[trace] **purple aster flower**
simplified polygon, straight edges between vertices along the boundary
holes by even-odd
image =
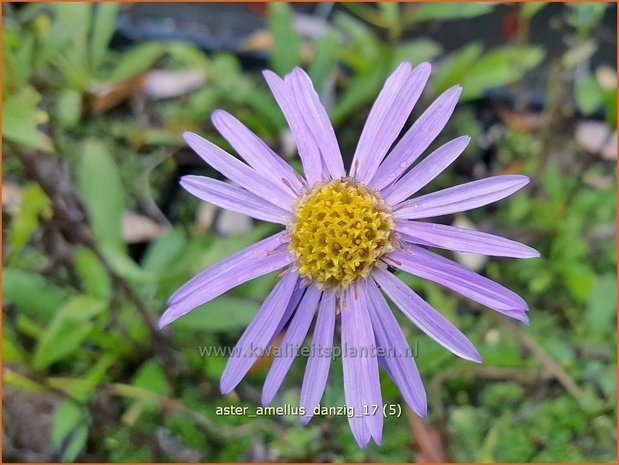
[[[300,347],[315,317],[315,331],[300,394],[301,422],[307,423],[322,397],[329,373],[336,319],[340,317],[345,400],[355,413],[348,421],[358,445],[366,447],[371,437],[381,444],[383,420],[378,368],[380,363],[399,388],[408,406],[422,418],[427,410],[425,390],[407,342],[387,302],[386,296],[430,338],[464,359],[481,363],[481,356],[466,336],[389,270],[389,266],[435,282],[500,313],[527,323],[527,304],[518,295],[495,282],[424,248],[430,247],[495,256],[528,258],[540,256],[533,248],[495,235],[418,220],[474,209],[509,196],[527,184],[528,177],[517,175],[495,176],[419,196],[413,196],[452,163],[463,152],[471,138],[463,136],[446,143],[410,169],[448,122],[462,89],[457,85],[442,93],[393,146],[429,78],[431,67],[427,62],[414,67],[404,61],[387,80],[371,110],[357,146],[349,172],[345,170],[335,133],[308,76],[298,67],[282,79],[268,70],[263,73],[294,134],[305,176],[300,175],[239,121],[224,111],[214,111],[212,123],[246,163],[193,133],[183,136],[196,153],[235,184],[198,176],[183,176],[181,185],[200,199],[260,220],[281,224],[284,230],[228,257],[198,274],[173,294],[159,323],[162,327],[238,285],[261,275],[284,268],[275,286],[233,350],[221,379],[221,392],[228,393],[238,385],[261,353],[256,348],[266,349],[288,323],[281,347]],[[265,406],[273,400],[294,359],[295,352],[285,350],[275,357],[265,382],[262,397]]]

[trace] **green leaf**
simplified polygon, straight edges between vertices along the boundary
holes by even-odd
[[[616,275],[612,274],[607,274],[596,277],[588,300],[587,311],[585,314],[587,324],[591,332],[598,335],[610,334],[614,324],[614,316],[617,310],[616,294],[617,290]]]
[[[54,285],[47,279],[41,275],[21,270],[10,268],[4,268],[2,278],[3,299],[13,302],[21,313],[33,316],[49,318],[53,314],[58,311],[66,301],[70,294],[68,290]]]
[[[384,80],[384,71],[382,67],[378,65],[373,67],[366,73],[361,74],[354,77],[333,109],[331,117],[334,126],[338,126],[349,116],[362,106],[373,100],[381,86]]]
[[[575,67],[592,57],[595,52],[597,51],[598,47],[597,43],[592,39],[580,43],[576,46],[571,48],[563,55],[562,62],[565,67]]]
[[[155,360],[149,360],[141,365],[133,379],[131,384],[136,387],[148,391],[164,396],[168,396],[170,388],[164,373],[160,365]],[[134,400],[133,405],[139,405],[143,408],[151,410],[155,410],[159,408],[159,401],[158,403],[155,396],[142,396],[142,398]]]
[[[186,236],[182,229],[175,228],[168,231],[149,246],[142,261],[142,266],[145,271],[160,272],[164,271],[174,264],[175,259],[182,251],[186,244]]]
[[[141,365],[134,377],[131,384],[134,386],[151,391],[160,395],[167,396],[169,392],[169,385],[161,367],[155,360],[148,360]]]
[[[74,256],[74,260],[77,273],[80,278],[86,294],[106,301],[109,299],[111,291],[111,279],[103,265],[94,253],[89,249],[82,246],[78,246],[75,251]]]
[[[74,128],[79,122],[81,117],[82,107],[82,95],[79,91],[70,89],[63,89],[58,95],[56,102],[56,114],[61,125],[66,128]]]
[[[591,75],[580,81],[576,90],[576,102],[578,107],[583,114],[588,115],[592,113],[603,104],[603,92],[595,76]]]
[[[315,52],[314,57],[310,65],[308,73],[319,95],[327,77],[334,69],[339,55],[341,45],[335,32],[328,32],[314,42],[314,48]]]
[[[7,96],[3,103],[2,110],[2,137],[19,144],[46,152],[52,152],[52,143],[48,136],[39,131],[38,126],[48,121],[48,114],[38,108],[41,98],[40,94],[30,86],[25,86],[15,94]]]
[[[389,32],[389,36],[393,39],[399,38],[401,31],[401,22],[400,24],[401,13],[400,4],[396,2],[380,2],[377,4],[381,13],[382,20],[386,26]]]
[[[8,89],[20,89],[28,85],[28,79],[33,67],[33,56],[34,52],[35,38],[30,36],[19,35],[6,30],[2,30],[3,54],[2,58],[3,74],[3,96],[5,96]]]
[[[45,330],[36,347],[33,359],[33,366],[35,370],[43,370],[53,363],[70,355],[78,349],[93,327],[92,318],[107,308],[105,301],[84,296],[77,296],[70,299],[54,316],[50,324]]]
[[[52,212],[50,200],[42,189],[38,184],[29,184],[24,193],[20,209],[13,218],[12,226],[10,233],[12,252],[14,254],[18,253],[28,242],[33,232],[38,228],[39,222],[39,217],[49,220],[52,216]]]
[[[421,38],[400,42],[395,49],[392,63],[394,67],[403,61],[410,61],[414,64],[431,60],[438,56],[442,52],[442,48],[440,44],[428,38]]]
[[[157,278],[156,274],[144,270],[130,257],[123,251],[121,251],[114,247],[104,244],[101,248],[101,252],[106,258],[113,271],[126,280],[142,284],[146,284],[152,282]]]
[[[95,17],[90,45],[90,62],[91,72],[94,74],[101,65],[107,53],[109,44],[115,30],[117,14],[120,6],[118,3],[98,3]]]
[[[291,7],[286,3],[275,2],[270,4],[270,28],[273,35],[273,47],[270,61],[272,67],[277,74],[282,75],[290,71],[301,62],[301,49],[302,43],[301,38],[293,23],[292,12]]]
[[[65,462],[74,462],[86,444],[90,420],[89,414],[85,407],[77,405],[75,402],[68,400],[63,400],[58,405],[54,414],[54,418],[51,435],[51,444],[56,457],[60,457],[60,461]]]
[[[606,119],[608,123],[612,127],[616,127],[617,123],[617,88],[615,87],[612,91],[608,92],[605,97],[606,113]]]
[[[174,324],[175,329],[189,331],[201,331],[210,332],[239,330],[246,327],[252,320],[260,306],[260,302],[231,296],[222,296],[206,304],[202,305],[183,317],[178,319]]]
[[[470,18],[487,14],[494,10],[494,3],[484,3],[480,2],[472,3],[452,3],[426,3],[415,5],[413,11],[404,17],[404,24],[409,25],[430,20],[451,20],[465,18]]]
[[[125,246],[122,235],[121,224],[122,213],[124,209],[124,195],[118,167],[101,141],[89,139],[83,144],[81,162],[78,173],[80,191],[89,210],[92,227],[99,244],[124,252]]]
[[[120,83],[125,81],[148,70],[154,63],[166,53],[167,49],[164,43],[153,42],[148,42],[137,45],[122,53],[120,59],[118,59],[117,64],[109,76],[106,81],[113,83]]]
[[[591,294],[595,279],[595,275],[589,266],[581,262],[568,262],[562,266],[561,270],[566,286],[577,301],[586,302]]]
[[[93,5],[87,3],[73,2],[69,3],[65,2],[60,2],[53,5],[55,9],[55,16],[50,40],[61,44],[62,48],[60,49],[62,56],[71,66],[80,71],[85,72],[89,69],[87,56],[88,54],[88,37],[90,30]]]
[[[528,19],[532,18],[536,14],[544,7],[549,3],[547,2],[529,2],[521,4],[521,14],[523,18]]]
[[[459,84],[464,75],[466,74],[483,53],[483,47],[478,43],[471,43],[453,53],[439,68],[433,75],[431,79],[432,84],[437,93],[441,93],[454,85]]]
[[[480,97],[488,89],[507,85],[519,81],[527,71],[538,65],[544,57],[544,52],[541,47],[531,46],[502,46],[494,49],[484,55],[472,65],[461,81],[463,89],[461,100],[468,100]]]
[[[24,365],[26,362],[26,357],[22,348],[16,341],[15,331],[6,324],[2,329],[3,334],[2,343],[2,357],[3,363],[10,364]]]

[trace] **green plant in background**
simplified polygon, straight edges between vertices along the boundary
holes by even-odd
[[[299,63],[307,69],[329,109],[345,151],[352,152],[365,111],[395,62],[433,60],[430,98],[458,81],[470,105],[461,105],[452,135],[468,132],[478,144],[494,136],[496,155],[483,169],[473,147],[452,173],[438,179],[439,187],[459,181],[457,172],[485,169],[498,173],[523,170],[534,179],[529,193],[516,196],[498,211],[484,210],[457,219],[528,242],[542,252],[542,259],[523,263],[477,264],[488,277],[507,283],[528,300],[535,324],[525,328],[509,326],[501,319],[477,318],[479,309],[414,278],[407,283],[469,335],[484,357],[485,368],[466,368],[412,330],[406,336],[420,354],[416,361],[428,380],[430,417],[421,425],[406,416],[385,421],[385,446],[361,451],[349,440],[345,417],[325,419],[306,429],[297,425],[296,418],[216,416],[216,406],[233,405],[255,409],[269,362],[262,359],[250,372],[241,401],[233,393],[221,400],[216,387],[226,359],[200,356],[199,347],[232,345],[274,283],[275,275],[244,285],[180,321],[171,334],[154,333],[152,324],[170,293],[195,272],[273,232],[268,225],[255,223],[235,234],[219,234],[224,220],[204,210],[197,219],[191,213],[198,204],[171,203],[164,216],[159,209],[183,159],[176,154],[183,129],[206,133],[215,141],[208,118],[213,109],[224,106],[273,146],[285,146],[284,121],[257,72],[245,70],[237,57],[224,53],[206,53],[187,43],[151,41],[117,51],[110,46],[119,8],[116,4],[62,4],[3,5],[3,238],[3,372],[5,419],[4,459],[128,461],[172,460],[411,461],[416,453],[429,458],[428,434],[439,437],[444,458],[467,461],[614,461],[615,398],[616,184],[613,161],[604,160],[592,133],[572,131],[574,105],[582,115],[603,116],[612,128],[616,121],[615,63],[593,69],[591,59],[602,46],[597,31],[608,4],[570,4],[554,10],[564,29],[547,33],[559,35],[564,47],[556,60],[522,33],[506,44],[491,48],[481,42],[467,43],[452,51],[417,32],[423,25],[449,26],[450,22],[492,14],[504,4],[345,4],[336,9],[324,35],[310,42],[292,27],[293,8],[284,3],[270,5],[271,65],[280,75]],[[510,86],[517,96],[522,76],[548,69],[547,99],[542,113],[510,109],[487,130],[475,117],[479,98],[495,87]],[[144,91],[153,70],[201,76],[201,84],[163,99]],[[127,213],[138,213],[156,222],[157,233],[135,246],[127,235]],[[514,7],[521,31],[550,5],[529,3]],[[44,436],[18,437],[22,412],[30,409]],[[341,373],[332,369],[334,377],[326,392],[325,404],[342,405]],[[396,388],[383,378],[385,403],[401,403]],[[281,402],[293,404],[299,395],[293,382],[284,386]],[[304,363],[293,364],[290,380],[301,380]],[[45,408],[54,415],[36,417]]]

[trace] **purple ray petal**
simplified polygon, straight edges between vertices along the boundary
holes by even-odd
[[[262,305],[234,348],[223,373],[220,383],[221,393],[226,394],[234,389],[246,374],[259,356],[264,353],[284,313],[299,279],[298,272],[286,272],[278,282]]]
[[[294,258],[285,250],[277,250],[282,248],[282,242],[288,236],[286,232],[282,231],[240,251],[216,263],[195,276],[175,292],[170,298],[168,302],[169,307],[159,320],[159,327],[161,328],[187,313],[196,307],[207,302],[240,284],[281,268],[291,263]]]
[[[281,224],[286,224],[292,214],[262,199],[243,188],[210,178],[201,176],[188,175],[182,177],[180,181],[181,186],[196,197],[225,209],[241,213],[263,221]]]
[[[379,167],[375,175],[370,182],[371,187],[380,190],[397,180],[408,168],[429,146],[444,127],[452,114],[461,92],[461,86],[454,86],[443,93],[420,117],[406,133]]]
[[[433,281],[498,312],[524,322],[528,321],[526,313],[528,309],[526,302],[515,293],[497,283],[470,270],[461,265],[418,246],[410,245],[410,254],[398,249],[388,255],[387,260],[398,268],[425,279]]]
[[[293,196],[291,191],[284,191],[281,183],[275,184],[271,181],[265,178],[250,167],[210,142],[196,134],[185,132],[183,136],[188,145],[202,158],[210,165],[225,176],[263,199],[287,210],[290,210]]]
[[[314,331],[312,342],[312,347],[308,359],[301,389],[299,405],[305,409],[306,414],[301,417],[301,422],[306,425],[313,415],[314,408],[319,404],[324,392],[327,383],[331,362],[331,356],[333,348],[333,341],[335,322],[335,295],[333,291],[326,291],[323,295]]]
[[[412,322],[428,336],[455,354],[465,359],[481,363],[481,357],[469,339],[448,320],[433,308],[398,278],[388,271],[377,268],[372,272],[372,276],[388,296]]]
[[[382,193],[385,200],[389,205],[395,205],[411,196],[424,187],[437,176],[455,160],[464,150],[470,141],[470,137],[466,136],[462,136],[446,143],[430,154],[395,183],[387,187]]]
[[[306,288],[302,286],[300,281],[298,285],[295,289],[292,295],[288,305],[283,316],[278,325],[269,345],[273,343],[284,327],[289,321],[296,309],[299,303],[305,292]]]
[[[264,384],[262,396],[262,403],[265,407],[273,400],[292,364],[307,334],[320,298],[321,292],[317,287],[312,285],[308,288],[291,320],[290,324],[281,342],[280,349],[281,353],[275,357]]]
[[[351,168],[351,175],[360,181],[366,183],[370,181],[387,152],[401,131],[424,88],[430,75],[431,67],[430,63],[420,63],[412,72],[410,62],[402,62],[386,81],[369,114],[358,143]]]
[[[263,141],[232,115],[222,110],[215,110],[211,118],[215,127],[245,161],[259,173],[276,184],[280,184],[287,189],[291,189],[298,193],[303,187],[300,177],[290,165],[279,156]]]
[[[477,208],[500,200],[512,194],[528,184],[529,177],[521,175],[501,175],[487,178],[458,185],[418,197],[404,203],[402,208],[395,208],[394,217],[401,219],[414,219],[435,217]]]
[[[368,282],[368,308],[377,343],[383,350],[385,354],[381,360],[389,375],[400,390],[405,401],[417,415],[423,417],[427,416],[427,400],[425,390],[410,348],[395,317],[372,278],[371,278]]]
[[[367,444],[366,437],[360,424],[365,424],[369,433],[379,445],[382,441],[383,413],[374,334],[367,307],[367,298],[366,283],[357,281],[346,290],[341,312],[342,328],[342,358],[344,370],[344,381],[346,405],[354,407],[355,413],[354,417],[349,418],[350,427],[360,447],[364,448]],[[374,406],[378,407],[374,414]]]
[[[269,70],[264,70],[263,74],[272,92],[288,123],[290,129],[296,141],[300,158],[303,166],[305,177],[310,185],[322,180],[322,163],[320,150],[311,132],[306,125],[298,107],[294,94],[288,83]]]
[[[286,76],[286,80],[292,88],[301,115],[314,138],[316,143],[320,150],[322,159],[332,178],[337,180],[345,175],[343,162],[336,136],[328,115],[318,96],[308,75],[301,68],[297,67],[290,73]]]
[[[520,258],[532,258],[540,255],[536,250],[526,245],[498,236],[482,232],[446,225],[413,221],[397,221],[395,230],[400,233],[405,241],[419,244],[451,250],[493,256],[498,256]]]

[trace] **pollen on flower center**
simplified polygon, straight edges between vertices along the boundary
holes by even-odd
[[[383,205],[381,196],[350,178],[344,178],[315,185],[312,190],[298,201],[294,215],[294,223],[289,227],[290,239],[290,249],[296,256],[300,274],[312,280],[320,287],[338,287],[345,288],[359,277],[367,278],[371,270],[381,256],[394,248],[393,230],[394,226],[390,212]]]

